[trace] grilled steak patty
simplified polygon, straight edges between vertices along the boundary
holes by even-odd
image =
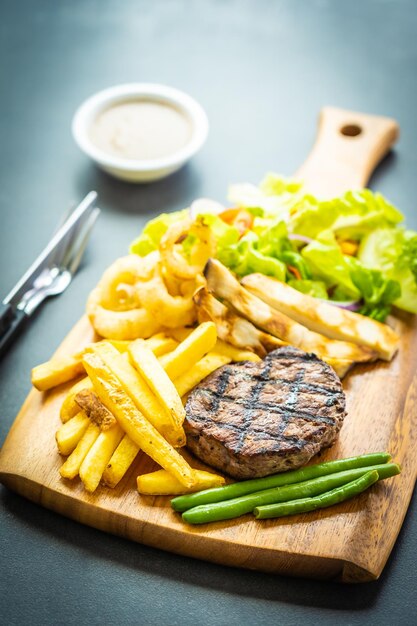
[[[242,362],[221,367],[194,388],[187,401],[184,427],[187,437],[187,445],[196,456],[206,463],[238,479],[264,476],[302,466],[323,448],[333,443],[341,427],[345,414],[345,396],[339,379],[331,368],[313,354],[309,354],[292,347],[283,347],[269,353],[262,362]]]

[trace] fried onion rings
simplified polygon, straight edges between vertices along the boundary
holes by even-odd
[[[178,279],[186,280],[190,280],[195,278],[197,274],[200,274],[209,258],[215,255],[215,250],[216,246],[214,237],[209,226],[204,224],[199,218],[194,222],[186,219],[171,225],[162,238],[160,242],[160,249],[161,261],[168,272]],[[191,245],[188,258],[184,255],[182,244],[188,236],[196,240]]]
[[[96,332],[103,337],[110,339],[130,340],[140,337],[146,338],[160,330],[160,324],[153,314],[144,307],[139,296],[139,286],[152,277],[160,255],[156,252],[142,258],[133,254],[116,260],[105,272],[97,287],[91,292],[87,302],[87,314]]]
[[[208,259],[215,252],[215,241],[210,228],[198,219],[194,222],[188,219],[172,225],[161,239],[159,249],[143,257],[133,254],[118,259],[106,270],[97,286],[90,294],[87,304],[87,313],[96,332],[107,339],[124,340],[149,337],[163,328],[174,328],[191,325],[197,320],[197,309],[193,300],[194,292],[205,283],[202,270]]]
[[[145,257],[140,257],[134,254],[119,258],[104,272],[103,276],[98,285],[101,292],[101,303],[106,309],[123,311],[138,308],[141,306],[136,289],[136,284],[150,279],[159,260],[159,253],[155,251]]]
[[[169,328],[173,328],[190,325],[196,321],[196,308],[192,298],[195,288],[195,279],[187,282],[192,283],[189,294],[185,296],[179,295],[171,295],[164,280],[161,265],[155,269],[153,278],[146,282],[140,284],[139,291],[139,296],[144,308],[152,314],[153,318],[159,322],[162,326]]]

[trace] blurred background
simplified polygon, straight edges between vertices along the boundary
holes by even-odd
[[[127,252],[129,244],[152,214],[184,208],[196,197],[207,196],[223,202],[230,182],[258,182],[268,170],[290,175],[301,165],[313,145],[319,109],[325,104],[394,117],[401,126],[400,142],[375,173],[371,183],[405,213],[410,227],[417,228],[415,201],[417,126],[417,13],[415,0],[194,0],[31,0],[0,0],[0,294],[5,295],[45,245],[62,212],[93,188],[99,193],[100,216],[79,274],[63,296],[46,304],[0,366],[2,416],[0,434],[2,442],[30,386],[30,367],[47,359],[84,311],[86,296],[110,261]],[[237,572],[153,551],[74,524],[2,491],[4,547],[9,565],[4,569],[9,614],[22,584],[26,588],[20,623],[28,620],[30,604],[41,597],[31,623],[47,623],[49,592],[61,578],[59,561],[65,558],[70,578],[66,583],[70,594],[80,594],[80,585],[91,584],[99,601],[104,597],[95,577],[100,568],[125,586],[124,601],[152,596],[156,589],[185,599],[188,613],[173,605],[170,623],[247,623],[278,623],[278,609],[291,606],[284,623],[308,623],[304,608],[314,607],[308,615],[327,624],[389,623],[389,615],[411,615],[416,529],[411,509],[389,565],[379,584],[366,591],[299,581],[289,582],[247,572]],[[120,182],[99,171],[76,146],[71,135],[71,118],[81,102],[95,92],[118,83],[150,81],[183,89],[203,105],[210,121],[210,134],[202,151],[177,174],[148,186]],[[113,588],[104,598],[113,602],[105,614],[104,623],[137,623]],[[65,608],[74,612],[54,623],[70,623],[78,616],[99,624],[94,607],[82,593],[78,610],[69,598]],[[165,623],[161,597],[152,608],[147,604],[147,624]],[[25,566],[27,553],[44,565],[39,579]],[[195,591],[209,588],[204,598]],[[152,569],[139,563],[152,560]],[[72,542],[81,545],[74,553]]]

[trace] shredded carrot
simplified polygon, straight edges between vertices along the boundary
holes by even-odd
[[[219,214],[220,218],[225,222],[231,224],[234,220],[238,214],[241,209],[239,208],[229,208],[231,209],[227,209]]]
[[[227,223],[235,227],[239,232],[241,237],[249,230],[250,230],[253,224],[253,215],[244,209],[239,208],[224,210],[220,215],[221,219]]]
[[[302,278],[300,271],[295,267],[290,265],[287,266],[287,267],[290,272],[294,275],[297,280],[301,280]]]
[[[345,241],[340,241],[338,242],[341,249],[342,253],[351,256],[355,256],[357,252],[358,248],[358,243],[354,241],[348,240],[343,240]]]
[[[233,224],[238,230],[242,236],[249,230],[250,230],[253,224],[253,216],[247,211],[241,210],[237,216]]]

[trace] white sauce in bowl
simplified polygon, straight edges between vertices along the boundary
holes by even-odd
[[[193,129],[188,116],[172,106],[160,102],[144,100],[116,103],[98,114],[91,126],[89,132],[89,138],[96,147],[110,155],[125,159],[143,161],[154,160],[170,156],[178,152],[188,144],[192,137]]]

